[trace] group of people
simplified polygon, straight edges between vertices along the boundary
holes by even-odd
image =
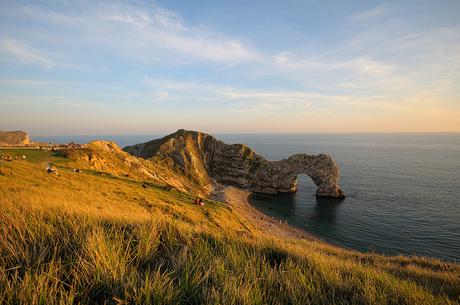
[[[26,158],[26,157],[24,154],[22,157],[18,156],[15,156],[14,158],[10,155],[0,155],[0,159],[3,160],[8,161],[12,161],[13,159],[18,160],[22,160],[20,159],[25,160]]]
[[[48,174],[53,173],[59,176],[59,174],[56,167],[51,163],[49,163],[47,169],[46,167],[46,171]]]
[[[206,204],[202,201],[204,200],[200,197],[198,197],[194,200],[194,204],[201,205],[199,206],[203,206]]]

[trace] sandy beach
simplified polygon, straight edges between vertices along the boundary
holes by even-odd
[[[230,186],[226,186],[215,190],[212,196],[214,200],[226,203],[242,215],[246,220],[259,229],[265,232],[281,238],[290,238],[323,241],[309,232],[294,227],[285,222],[283,222],[272,217],[266,215],[256,209],[249,203],[248,198],[251,192]]]

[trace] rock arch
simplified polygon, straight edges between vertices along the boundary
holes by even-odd
[[[344,194],[339,185],[339,179],[340,171],[338,166],[329,155],[323,154],[317,155],[297,154],[286,159],[278,161],[267,161],[257,172],[251,180],[249,184],[249,189],[256,192],[265,193],[288,193],[297,191],[297,183],[298,175],[305,174],[311,178],[313,183],[317,186],[316,197],[325,197],[344,198]]]
[[[241,144],[228,145],[211,137],[205,141],[204,149],[208,152],[205,159],[209,174],[216,181],[224,184],[233,185],[255,192],[268,194],[285,193],[291,193],[297,191],[297,176],[300,174],[305,174],[309,176],[317,187],[316,196],[323,197],[344,198],[344,194],[339,185],[339,181],[340,171],[338,166],[330,156],[325,154],[315,155],[299,154],[293,155],[286,159],[277,161],[268,161],[250,148]]]

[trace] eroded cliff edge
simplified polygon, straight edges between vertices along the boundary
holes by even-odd
[[[323,197],[344,198],[344,194],[339,186],[340,169],[330,156],[325,154],[316,155],[298,154],[279,161],[269,161],[259,155],[255,151],[243,144],[227,144],[205,133],[181,130],[160,139],[125,147],[124,150],[132,155],[146,159],[158,164],[170,164],[175,170],[179,171],[189,179],[204,188],[210,189],[215,183],[237,186],[255,192],[273,194],[295,192],[297,188],[297,175],[304,174],[309,175],[317,187],[316,196]]]
[[[0,145],[9,146],[19,146],[26,145],[30,143],[29,135],[26,132],[22,131],[0,131]]]

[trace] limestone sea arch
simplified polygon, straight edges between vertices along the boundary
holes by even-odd
[[[156,163],[169,164],[193,181],[205,188],[215,184],[220,184],[236,186],[254,192],[271,194],[296,192],[297,188],[297,175],[304,174],[309,176],[317,187],[316,196],[321,197],[343,198],[344,194],[339,185],[340,169],[331,156],[324,154],[315,155],[301,154],[293,155],[286,159],[275,161],[269,161],[244,144],[226,144],[210,135],[205,133],[180,129],[176,132],[160,139],[125,147],[124,150],[135,156],[144,158]]]

